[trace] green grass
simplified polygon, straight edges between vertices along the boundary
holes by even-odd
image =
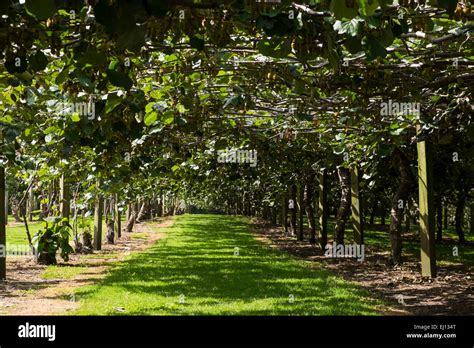
[[[436,257],[438,266],[458,266],[462,265],[472,267],[474,266],[474,249],[472,245],[474,242],[474,236],[469,234],[469,229],[464,227],[466,241],[471,245],[462,245],[458,244],[458,236],[453,226],[448,226],[448,229],[443,230],[443,241],[440,243],[436,241]],[[379,225],[373,226],[365,226],[364,231],[364,241],[368,252],[373,251],[390,253],[390,241],[388,227],[386,231],[380,229]],[[410,228],[410,233],[403,233],[403,247],[402,254],[404,259],[415,260],[420,260],[420,242],[418,226],[413,223]],[[346,225],[346,240],[349,244],[353,242],[352,237],[353,233],[351,223]],[[329,232],[334,231],[334,221],[329,222]],[[455,246],[458,250],[458,256],[453,255],[453,249]],[[405,231],[405,225],[401,229]]]
[[[7,246],[20,245],[28,245],[28,240],[25,227],[23,223],[15,223],[14,226],[12,225],[13,221],[12,217],[9,218],[10,226],[6,227]],[[37,221],[28,222],[28,226],[30,231],[32,238],[38,230],[42,227],[42,223]],[[104,216],[102,227],[103,240],[105,241],[107,228],[106,229],[105,218]],[[88,217],[84,219],[89,223],[91,227],[91,231],[93,231],[93,217]],[[123,224],[125,218],[122,216]]]
[[[76,297],[80,300],[80,308],[71,314],[80,315],[362,315],[377,315],[375,307],[381,303],[369,298],[366,292],[320,268],[316,264],[294,258],[280,251],[271,249],[256,239],[243,218],[211,215],[185,215],[177,217],[176,223],[170,228],[159,230],[166,232],[167,237],[159,241],[147,251],[135,254],[111,268],[108,275],[97,284],[77,289]],[[118,312],[112,307],[124,307],[125,312]],[[239,248],[239,256],[234,255],[235,247]]]
[[[84,273],[88,268],[84,266],[56,265],[51,265],[46,268],[46,270],[41,274],[41,278],[46,279],[71,279],[82,273]]]
[[[19,223],[14,226],[6,226],[7,249],[9,245],[28,245],[28,241],[25,227],[23,223]],[[37,222],[28,222],[28,226],[32,237],[41,227],[41,223]],[[10,223],[14,220],[10,217]]]

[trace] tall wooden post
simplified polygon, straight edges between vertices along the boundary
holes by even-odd
[[[5,169],[2,167],[0,167],[0,281],[5,280],[6,278],[6,237],[5,216]]]
[[[287,220],[288,212],[288,199],[287,194],[285,191],[282,195],[283,204],[282,205],[282,227],[284,228],[285,236],[288,232],[288,218]]]
[[[470,234],[473,235],[474,233],[474,202],[472,202],[470,206]]]
[[[61,217],[64,218],[68,218],[69,220],[70,214],[70,189],[69,185],[66,181],[66,178],[64,174],[63,174],[60,179],[60,207]]]
[[[363,224],[361,208],[361,204],[359,186],[359,172],[357,167],[351,168],[351,203],[352,221],[354,237],[355,244],[364,244],[363,235]]]
[[[297,238],[299,241],[303,241],[304,237],[304,214],[305,210],[304,203],[304,183],[301,183],[298,187],[298,234]]]
[[[431,146],[429,140],[423,139],[419,139],[417,143],[418,163],[419,204],[420,226],[419,225],[421,245],[421,256],[422,276],[432,277],[436,277],[436,264],[435,241],[435,215],[434,206],[433,177]],[[420,133],[420,127],[418,124],[417,130],[418,136]]]
[[[5,197],[4,201],[5,207],[5,215],[4,213],[5,219],[5,225],[8,225],[8,214],[9,198],[8,191],[6,185],[5,186]],[[5,178],[6,180],[6,176],[5,174]],[[6,175],[6,172],[5,173]]]
[[[117,238],[120,238],[121,236],[121,217],[119,209],[118,194],[115,194],[114,199],[114,219],[115,217],[114,226],[115,230],[117,234]]]
[[[298,233],[297,228],[297,209],[296,211],[297,205],[297,189],[296,184],[291,184],[290,189],[289,206],[288,206],[290,214],[290,222],[291,234],[296,237]]]
[[[27,210],[28,221],[33,221],[34,200],[34,198],[33,185],[31,185],[28,193]]]
[[[327,223],[328,217],[327,194],[327,174],[325,170],[319,176],[319,200],[318,204],[319,220],[319,238],[320,244],[323,250],[325,249],[327,242]]]
[[[94,242],[93,244],[94,250],[101,250],[102,238],[102,225],[103,203],[103,198],[101,194],[97,191],[97,195],[95,202],[94,221]],[[98,191],[100,183],[98,180],[97,183],[97,189]]]

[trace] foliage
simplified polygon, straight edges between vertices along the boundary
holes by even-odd
[[[70,226],[67,218],[55,218],[52,222],[43,221],[43,226],[34,236],[32,240],[35,249],[39,254],[39,259],[44,255],[48,255],[48,259],[52,260],[56,260],[56,254],[59,249],[60,251],[60,256],[65,261],[69,261],[69,254],[73,252],[73,248],[69,244],[69,240],[71,232],[71,226]]]

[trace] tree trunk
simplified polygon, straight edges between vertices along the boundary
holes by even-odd
[[[300,241],[304,241],[304,183],[299,185],[298,194],[298,223],[298,235],[297,239]]]
[[[375,202],[373,206],[372,205],[372,209],[370,215],[370,225],[374,225],[374,221],[378,205],[377,203],[379,202]]]
[[[343,167],[339,167],[337,173],[338,171],[339,183],[340,181],[341,194],[340,205],[337,214],[335,233],[335,240],[336,244],[344,244],[344,236],[345,228],[350,211],[351,205],[351,181],[350,170]]]
[[[129,218],[126,223],[126,227],[125,231],[128,232],[132,232],[136,219],[136,215],[137,215],[136,211],[135,204],[129,204]]]
[[[117,238],[121,238],[121,216],[119,208],[118,195],[119,194],[115,194],[114,199],[114,227],[117,234]]]
[[[437,239],[438,241],[442,241],[443,220],[442,211],[442,201],[440,196],[437,198],[435,202],[436,216],[436,223]]]
[[[20,207],[15,204],[13,204],[12,207],[12,215],[14,218],[16,223],[17,222],[22,222],[22,220],[19,213],[20,211]],[[14,203],[19,203],[17,202],[16,202]]]
[[[274,204],[271,208],[271,222],[273,226],[277,225],[277,211],[276,206],[274,201],[273,205]]]
[[[106,223],[107,229],[107,234],[106,236],[107,244],[114,244],[114,236],[115,238],[114,231],[114,221],[112,220],[107,219]]]
[[[319,225],[319,232],[320,236],[319,241],[321,248],[324,250],[327,244],[327,227],[328,213],[327,192],[328,188],[327,179],[327,174],[325,169],[319,176],[319,182],[318,203]]]
[[[94,213],[94,237],[93,246],[95,251],[101,250],[102,240],[102,227],[103,205],[103,198],[98,192],[96,199]],[[99,187],[99,181],[96,186]]]
[[[289,234],[288,233],[288,201],[286,191],[282,196],[283,200],[282,209],[282,227],[283,225],[285,235]]]
[[[5,175],[5,171],[4,167],[0,167],[0,246],[4,247],[5,254],[7,245],[6,244],[5,209],[7,209],[6,201],[5,196],[6,198],[6,188]],[[0,281],[6,280],[6,255],[0,255]]]
[[[147,205],[145,200],[143,200],[137,216],[136,218],[136,222],[139,223],[145,218],[147,211]]]
[[[448,211],[448,205],[445,201],[445,203],[443,207],[444,214],[443,227],[446,230],[448,227],[448,220],[449,216]]]
[[[291,204],[290,202],[288,203],[292,205],[293,209],[292,207],[291,209],[289,205],[290,214],[290,224],[291,232],[293,236],[296,236],[297,232],[297,213],[296,208],[297,204],[296,200],[297,192],[296,185],[292,184],[290,188],[290,198]]]
[[[399,148],[395,148],[392,154],[393,161],[400,173],[400,184],[392,200],[391,214],[391,218],[389,231],[391,244],[391,262],[394,264],[400,264],[402,261],[402,243],[401,228],[405,206],[407,205],[407,200],[409,195],[412,182],[412,176],[409,161]]]
[[[384,226],[386,225],[386,209],[384,204],[382,204],[381,207],[381,225]]]
[[[466,194],[465,190],[461,189],[458,193],[456,205],[455,220],[455,228],[459,238],[459,243],[462,244],[466,244],[466,242],[463,229],[463,225],[464,211],[466,199]]]
[[[405,232],[408,233],[410,232],[411,223],[410,208],[409,210],[407,206],[407,208],[405,212]]]
[[[312,204],[313,204],[313,200],[314,184],[313,186],[314,179],[314,175],[310,175],[305,186],[304,195],[304,203],[309,226],[310,230],[310,238],[309,242],[312,244],[316,244],[316,225],[314,211]]]
[[[470,209],[470,234],[473,235],[474,235],[474,202],[471,202]]]

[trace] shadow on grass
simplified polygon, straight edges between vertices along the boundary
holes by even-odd
[[[115,314],[136,315],[342,315],[375,314],[374,303],[365,293],[354,286],[307,262],[295,259],[281,252],[267,248],[251,234],[245,221],[241,218],[211,215],[186,215],[178,217],[174,225],[166,230],[167,238],[159,241],[151,248],[117,264],[110,271],[109,275],[97,284],[79,289],[76,295],[81,301],[81,308],[72,314],[87,315],[111,315]],[[124,307],[126,312],[116,312],[113,307]]]

